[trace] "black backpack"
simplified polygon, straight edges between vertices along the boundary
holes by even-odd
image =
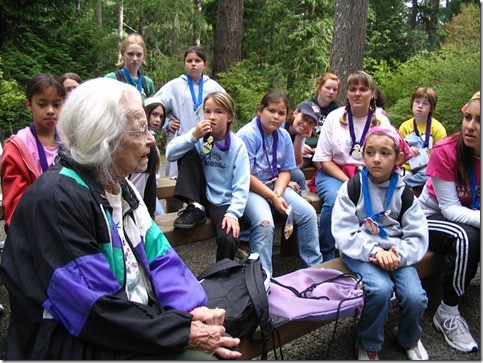
[[[126,83],[126,78],[124,74],[121,69],[119,69],[114,72],[118,81],[120,81],[124,83]],[[150,95],[148,91],[147,82],[146,84],[146,79],[143,75],[142,80],[142,87],[147,98],[148,97],[151,96]]]
[[[356,205],[359,199],[361,190],[361,183],[360,172],[358,172],[347,182],[348,195],[352,202]],[[401,224],[402,217],[408,208],[413,204],[414,200],[414,195],[409,186],[405,184],[404,190],[402,194],[402,204],[400,212],[397,219],[400,224]]]
[[[252,260],[247,257],[239,262],[226,258],[217,262],[199,275],[198,279],[208,295],[207,307],[212,308],[218,307],[227,310],[224,324],[227,333],[234,337],[245,338],[251,338],[259,325],[262,336],[262,359],[267,359],[267,345],[271,328],[268,305],[267,292],[265,286],[266,274],[258,260]]]

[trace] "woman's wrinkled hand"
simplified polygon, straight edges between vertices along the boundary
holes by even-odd
[[[241,358],[241,352],[229,349],[239,345],[241,339],[224,336],[225,328],[221,325],[208,325],[198,320],[193,320],[191,324],[190,332],[188,340],[188,349],[192,349],[201,351],[211,355],[215,355],[223,359],[237,359]]]

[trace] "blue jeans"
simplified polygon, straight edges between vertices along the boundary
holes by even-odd
[[[297,183],[300,186],[301,190],[306,190],[307,188],[306,183],[305,176],[302,170],[298,168],[297,168],[290,170],[291,177],[291,181],[293,181]]]
[[[292,206],[292,211],[294,219],[294,225],[297,226],[297,240],[301,262],[301,267],[309,267],[321,263],[322,259],[317,236],[317,218],[315,210],[310,204],[292,189],[287,187],[284,192],[283,197],[288,204]],[[250,253],[259,253],[261,263],[272,275],[272,251],[275,227],[273,217],[272,208],[266,199],[257,193],[249,192],[249,195],[245,212],[251,223],[250,246]]]
[[[315,181],[317,192],[323,203],[320,215],[319,232],[319,238],[320,248],[324,261],[327,261],[335,258],[335,241],[331,231],[332,211],[338,191],[343,183],[340,180],[329,175],[322,170],[319,170],[316,175]]]
[[[344,263],[350,271],[361,273],[365,292],[366,298],[361,320],[360,329],[358,333],[358,342],[360,346],[368,351],[381,351],[384,340],[384,326],[386,322],[390,305],[390,300],[394,290],[400,306],[397,340],[400,346],[407,349],[413,346],[420,338],[422,331],[420,323],[428,301],[425,291],[422,287],[417,271],[414,266],[405,266],[393,271],[387,271],[372,263],[350,258],[342,254]]]

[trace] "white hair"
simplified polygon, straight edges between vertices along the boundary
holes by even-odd
[[[92,170],[102,181],[113,182],[112,174],[117,168],[113,161],[112,156],[119,145],[122,132],[126,130],[127,124],[126,115],[131,108],[133,103],[139,103],[142,107],[142,99],[137,89],[125,83],[110,78],[96,78],[83,83],[73,91],[63,105],[59,116],[58,127],[65,137],[62,144],[65,149],[69,150],[74,160],[81,165]]]

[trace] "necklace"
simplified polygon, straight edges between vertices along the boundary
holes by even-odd
[[[372,119],[372,115],[373,113],[371,109],[369,109],[364,129],[359,141],[356,140],[352,111],[349,108],[348,112],[348,116],[349,130],[351,138],[351,149],[349,153],[354,159],[359,160],[362,158],[361,148],[363,144]]]

